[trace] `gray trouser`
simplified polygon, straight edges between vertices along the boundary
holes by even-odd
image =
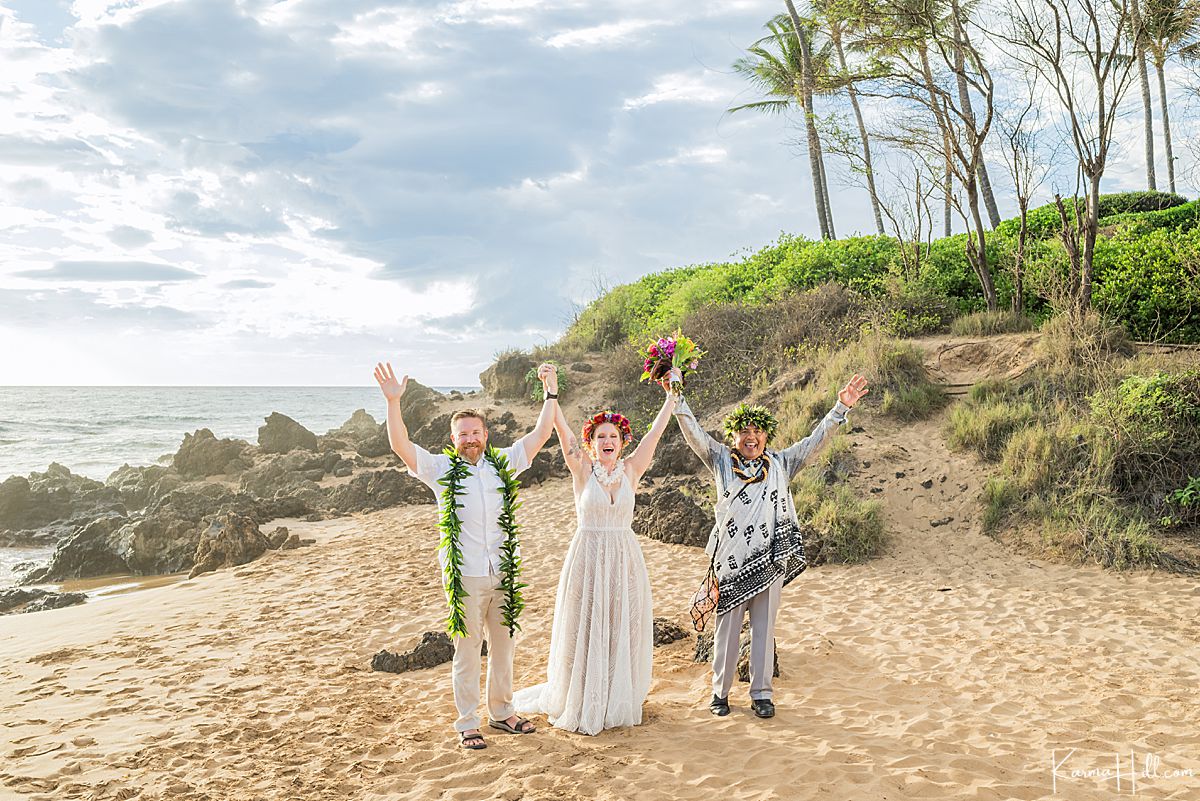
[[[774,630],[784,578],[780,576],[772,585],[717,618],[713,647],[713,694],[727,699],[734,679],[739,656],[741,627],[745,614],[749,611],[751,640],[750,657],[750,698],[755,700],[772,698],[772,682],[774,667]]]
[[[454,726],[460,732],[479,728],[481,721],[478,710],[480,697],[481,655],[483,640],[488,640],[487,703],[490,720],[504,720],[512,716],[512,685],[514,641],[502,622],[502,607],[506,596],[498,587],[500,576],[478,577],[462,576],[462,580],[467,596],[464,600],[466,624],[469,636],[456,639],[452,668],[454,697],[459,716]]]

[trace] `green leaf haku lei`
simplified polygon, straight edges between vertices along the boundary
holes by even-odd
[[[460,544],[461,526],[458,510],[462,506],[457,499],[464,493],[461,484],[468,474],[468,463],[452,448],[447,447],[443,453],[450,459],[450,470],[438,481],[445,489],[442,494],[442,509],[439,527],[442,533],[441,545],[446,551],[445,588],[448,597],[449,615],[447,619],[447,630],[451,637],[467,637],[464,600],[467,595],[463,587],[461,570],[463,558]],[[516,512],[521,504],[518,499],[519,483],[510,470],[507,457],[490,446],[485,452],[484,460],[494,468],[501,480],[502,508],[497,522],[505,537],[501,547],[501,587],[506,595],[502,608],[502,620],[512,637],[519,628],[518,618],[524,607],[521,590],[528,585],[519,582],[521,560],[517,553],[519,527],[516,521]]]
[[[778,421],[765,407],[743,403],[733,410],[724,420],[724,430],[730,438],[736,437],[737,433],[748,426],[753,425],[763,431],[768,440],[772,439],[778,426]]]

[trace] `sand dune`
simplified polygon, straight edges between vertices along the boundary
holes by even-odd
[[[901,799],[1111,799],[1126,794],[1165,799],[1200,799],[1200,706],[1195,689],[1200,678],[1200,589],[1190,578],[1147,572],[1123,574],[1051,564],[1017,556],[976,530],[977,467],[940,447],[918,428],[885,438],[877,431],[855,435],[861,452],[888,453],[852,479],[864,488],[886,481],[885,510],[894,534],[888,555],[865,566],[812,568],[787,590],[777,632],[782,675],[776,685],[777,718],[761,722],[749,712],[745,685],[734,686],[732,716],[717,720],[707,712],[709,670],[691,661],[694,638],[655,650],[655,677],[641,726],[584,738],[541,725],[535,737],[490,736],[486,752],[463,752],[456,745],[448,666],[399,676],[370,672],[367,662],[380,648],[405,649],[442,620],[431,507],[409,507],[348,519],[290,526],[317,546],[268,556],[244,567],[67,609],[0,619],[0,797],[40,799],[629,799]],[[542,680],[556,576],[575,522],[568,481],[555,481],[523,493],[528,604],[516,662],[518,687]],[[685,604],[704,566],[700,551],[643,540],[658,614],[685,623]],[[1122,760],[1122,779],[1070,775],[1072,770],[1115,770],[1115,754]],[[1159,759],[1156,776],[1128,776],[1131,751],[1141,773],[1147,757]],[[953,523],[931,529],[929,519],[948,516]]]

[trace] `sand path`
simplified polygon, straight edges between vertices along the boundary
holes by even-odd
[[[628,799],[902,799],[1110,799],[1133,792],[1148,799],[1200,799],[1199,588],[1193,579],[1152,572],[1123,574],[1051,564],[1015,555],[978,531],[976,499],[981,472],[970,457],[947,453],[933,423],[888,433],[866,421],[853,437],[866,467],[851,479],[865,491],[878,485],[893,536],[888,555],[864,566],[812,568],[787,590],[777,632],[782,676],[776,683],[777,718],[760,722],[749,712],[745,684],[734,687],[732,716],[716,720],[707,711],[709,671],[691,661],[693,638],[655,649],[655,675],[642,726],[585,738],[546,727],[533,737],[491,736],[488,751],[466,753],[455,746],[448,666],[397,676],[367,670],[373,652],[404,649],[442,620],[430,507],[411,507],[294,528],[319,544],[190,581],[61,610],[0,619],[0,797],[39,799]],[[574,520],[568,481],[525,490],[526,564],[529,602],[516,665],[518,687],[542,679],[555,583]],[[704,566],[698,550],[643,540],[659,615],[685,621],[685,602]],[[1071,770],[1114,770],[1120,757],[1122,778],[1070,777]],[[1129,777],[1131,751],[1139,774],[1152,762],[1158,775]],[[931,519],[955,518],[933,529]]]

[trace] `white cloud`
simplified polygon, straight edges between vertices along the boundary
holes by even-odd
[[[543,178],[524,177],[517,185],[498,190],[498,194],[514,205],[561,203],[561,193],[585,185],[588,175],[588,167],[586,163],[571,171],[559,173]]]
[[[397,92],[391,93],[390,97],[401,103],[428,103],[444,96],[447,92],[446,83],[435,81],[425,81]]]
[[[585,47],[613,47],[623,45],[637,40],[636,34],[652,28],[668,24],[665,20],[645,20],[631,19],[563,31],[545,39],[547,45],[554,48]]]
[[[623,106],[624,110],[635,110],[665,102],[711,104],[727,101],[730,96],[728,89],[713,82],[706,73],[694,72],[677,72],[664,75],[655,80],[652,89],[643,95],[625,100]]]
[[[91,26],[102,24],[124,24],[134,19],[137,15],[153,8],[176,2],[178,0],[75,0],[71,6],[71,13],[80,19],[80,25]]]
[[[728,151],[725,147],[717,145],[702,145],[694,147],[681,148],[671,157],[654,162],[661,166],[672,166],[692,164],[717,164],[728,160]]]
[[[448,4],[441,9],[439,16],[441,20],[449,24],[472,24],[490,26],[508,26],[513,27],[526,25],[536,13],[564,5],[543,0],[458,0]]]
[[[333,38],[333,42],[343,50],[352,52],[364,48],[393,51],[409,57],[417,56],[410,47],[416,37],[430,22],[429,15],[405,9],[378,8],[365,13],[356,14],[351,21],[339,26],[339,33]]]

